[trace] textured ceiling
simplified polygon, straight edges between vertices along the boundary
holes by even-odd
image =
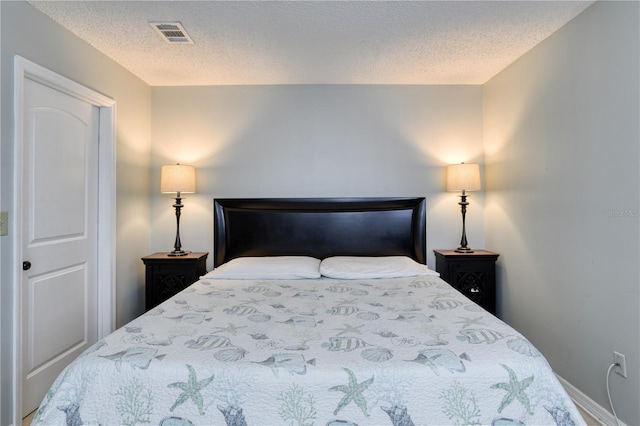
[[[573,1],[29,1],[37,8],[152,86],[290,84],[482,84],[573,18],[593,2]],[[194,45],[170,45],[149,26],[148,21],[180,21],[194,41]]]

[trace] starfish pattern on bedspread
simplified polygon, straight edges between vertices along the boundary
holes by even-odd
[[[461,321],[452,322],[455,324],[462,324],[460,328],[465,329],[475,325],[477,326],[482,325],[488,325],[483,321],[484,317],[480,316],[475,318],[461,317],[457,317],[461,319]]]
[[[227,332],[235,336],[240,329],[247,328],[247,326],[238,326],[234,324],[230,323],[229,322],[227,327],[215,327],[211,330],[213,330],[216,332]]]
[[[188,382],[176,382],[166,385],[171,388],[180,388],[183,392],[176,400],[170,409],[171,412],[180,405],[187,401],[190,398],[198,408],[201,415],[204,415],[203,402],[203,398],[200,391],[210,384],[215,379],[213,375],[205,380],[198,381],[196,377],[196,373],[194,369],[190,364],[185,364],[189,372]]]
[[[362,334],[361,328],[364,327],[364,324],[357,326],[352,326],[348,324],[345,324],[343,328],[337,328],[333,330],[339,331],[341,332],[336,335],[339,336],[350,333],[357,334]]]
[[[526,395],[525,390],[534,380],[534,376],[531,376],[521,381],[519,381],[514,370],[503,364],[499,364],[506,369],[509,375],[509,383],[503,382],[494,384],[490,387],[493,389],[501,389],[507,391],[507,393],[503,399],[498,410],[499,413],[511,403],[516,398],[527,410],[528,414],[533,414],[528,396]]]
[[[366,416],[368,416],[366,400],[362,394],[374,381],[374,377],[371,378],[361,383],[358,383],[355,374],[347,368],[342,368],[349,376],[349,381],[348,385],[340,385],[332,387],[328,390],[335,391],[340,391],[346,394],[339,403],[333,415],[335,415],[352,401],[359,407]]]

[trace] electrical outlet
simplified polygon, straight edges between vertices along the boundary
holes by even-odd
[[[614,352],[614,362],[616,365],[614,368],[615,373],[625,378],[627,378],[627,373],[626,366],[625,355],[622,354],[615,351]]]

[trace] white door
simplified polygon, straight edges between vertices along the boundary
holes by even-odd
[[[24,83],[24,125],[22,177],[22,245],[23,261],[21,310],[22,362],[22,411],[25,416],[37,407],[55,378],[66,365],[97,340],[97,284],[99,108],[27,78]]]

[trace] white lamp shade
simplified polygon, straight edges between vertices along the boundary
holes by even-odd
[[[462,163],[447,166],[447,170],[446,187],[448,191],[477,191],[481,189],[481,184],[480,169],[478,164],[470,164]]]
[[[195,193],[195,167],[193,166],[176,164],[177,165],[163,165],[161,168],[161,193]]]

